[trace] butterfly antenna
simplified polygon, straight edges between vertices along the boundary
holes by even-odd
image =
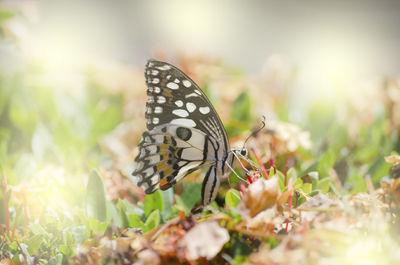
[[[262,116],[261,125],[258,129],[254,130],[253,131],[246,139],[243,145],[243,149],[244,148],[247,141],[252,137],[257,134],[264,128],[266,124],[265,125],[265,120],[266,120],[265,116]]]

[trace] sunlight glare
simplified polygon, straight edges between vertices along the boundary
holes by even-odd
[[[343,36],[331,34],[328,35],[320,34],[313,39],[309,40],[306,51],[308,60],[304,64],[302,75],[303,80],[310,96],[317,100],[321,100],[327,103],[335,104],[346,98],[347,91],[353,84],[359,80],[366,71],[362,58],[360,50],[361,45],[354,39],[348,36]]]

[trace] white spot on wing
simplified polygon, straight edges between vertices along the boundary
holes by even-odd
[[[158,124],[159,122],[159,118],[155,117],[154,117],[152,121],[154,125],[155,124]]]
[[[206,106],[207,107],[200,107],[199,110],[202,114],[208,114],[210,112],[210,108]]]
[[[186,110],[180,109],[176,109],[172,111],[172,113],[180,117],[185,117],[189,116],[189,114]]]
[[[170,68],[172,67],[168,65],[165,65],[156,67],[158,69],[163,71],[168,70],[172,69]]]
[[[169,75],[168,75],[165,77],[169,80],[171,77],[170,73]]]
[[[182,107],[183,106],[183,102],[181,100],[177,100],[176,102],[175,100],[175,104],[179,107]]]
[[[161,92],[161,89],[158,87],[154,87],[154,92],[158,94],[159,93]]]
[[[183,80],[182,82],[185,87],[190,87],[191,86],[191,82],[187,80]]]
[[[148,189],[149,188],[149,184],[148,186],[147,182],[145,182],[141,184],[140,187],[144,190]]]
[[[153,165],[159,163],[160,161],[160,156],[158,155],[152,155],[154,156],[150,156],[145,159],[148,161],[149,165]]]
[[[151,71],[152,75],[158,75],[159,71],[155,70],[153,70]]]
[[[196,123],[192,120],[191,119],[179,118],[180,119],[175,119],[171,121],[171,124],[184,126],[187,127],[195,127],[196,125]]]
[[[156,175],[152,177],[151,180],[151,184],[153,185],[158,183],[160,179],[159,176],[160,175]]]
[[[149,114],[153,113],[152,112],[152,109],[149,107],[146,108],[146,113]]]
[[[155,145],[151,145],[145,148],[151,153],[149,154],[155,154],[157,151],[157,146]]]
[[[154,103],[154,97],[153,96],[149,96],[149,98],[148,102],[150,103]]]
[[[174,82],[176,83],[180,83],[180,80],[176,78],[175,78]]]
[[[186,107],[190,113],[194,111],[196,109],[196,105],[194,103],[190,102],[188,102],[187,104],[186,102]]]
[[[155,174],[154,173],[153,167],[148,167],[147,169],[142,172],[148,176],[153,175],[151,174]]]
[[[196,89],[193,91],[199,95],[202,95],[200,91]]]
[[[157,103],[162,104],[166,102],[166,98],[163,96],[158,96],[157,99]]]
[[[162,113],[162,107],[158,106],[156,106],[154,110],[154,113],[158,113],[156,114]]]
[[[144,164],[141,160],[140,162],[137,163],[136,166],[135,170],[136,172],[141,170],[143,168]],[[141,151],[139,158],[143,157],[144,155],[144,150],[143,152]]]
[[[199,95],[195,93],[192,93],[187,95],[186,94],[185,98],[194,97],[198,97]]]
[[[151,82],[154,84],[158,84],[160,81],[160,79],[158,78],[153,78]]]
[[[171,89],[175,90],[179,88],[179,85],[173,82],[168,82],[166,86]]]

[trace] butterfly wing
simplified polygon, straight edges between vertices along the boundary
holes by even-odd
[[[149,59],[145,72],[148,100],[146,104],[146,119],[147,131],[143,133],[142,139],[139,145],[139,153],[135,160],[136,167],[133,173],[137,180],[137,184],[144,189],[146,193],[152,193],[158,188],[167,189],[189,173],[201,167],[215,165],[217,160],[223,160],[227,153],[229,144],[225,129],[217,113],[207,98],[198,86],[185,74],[174,66],[164,62]],[[213,183],[218,174],[216,170],[209,170]]]

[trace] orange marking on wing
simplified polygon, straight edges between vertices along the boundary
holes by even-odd
[[[167,178],[165,178],[161,180],[159,184],[159,187],[162,189],[169,185],[168,180],[167,182]]]

